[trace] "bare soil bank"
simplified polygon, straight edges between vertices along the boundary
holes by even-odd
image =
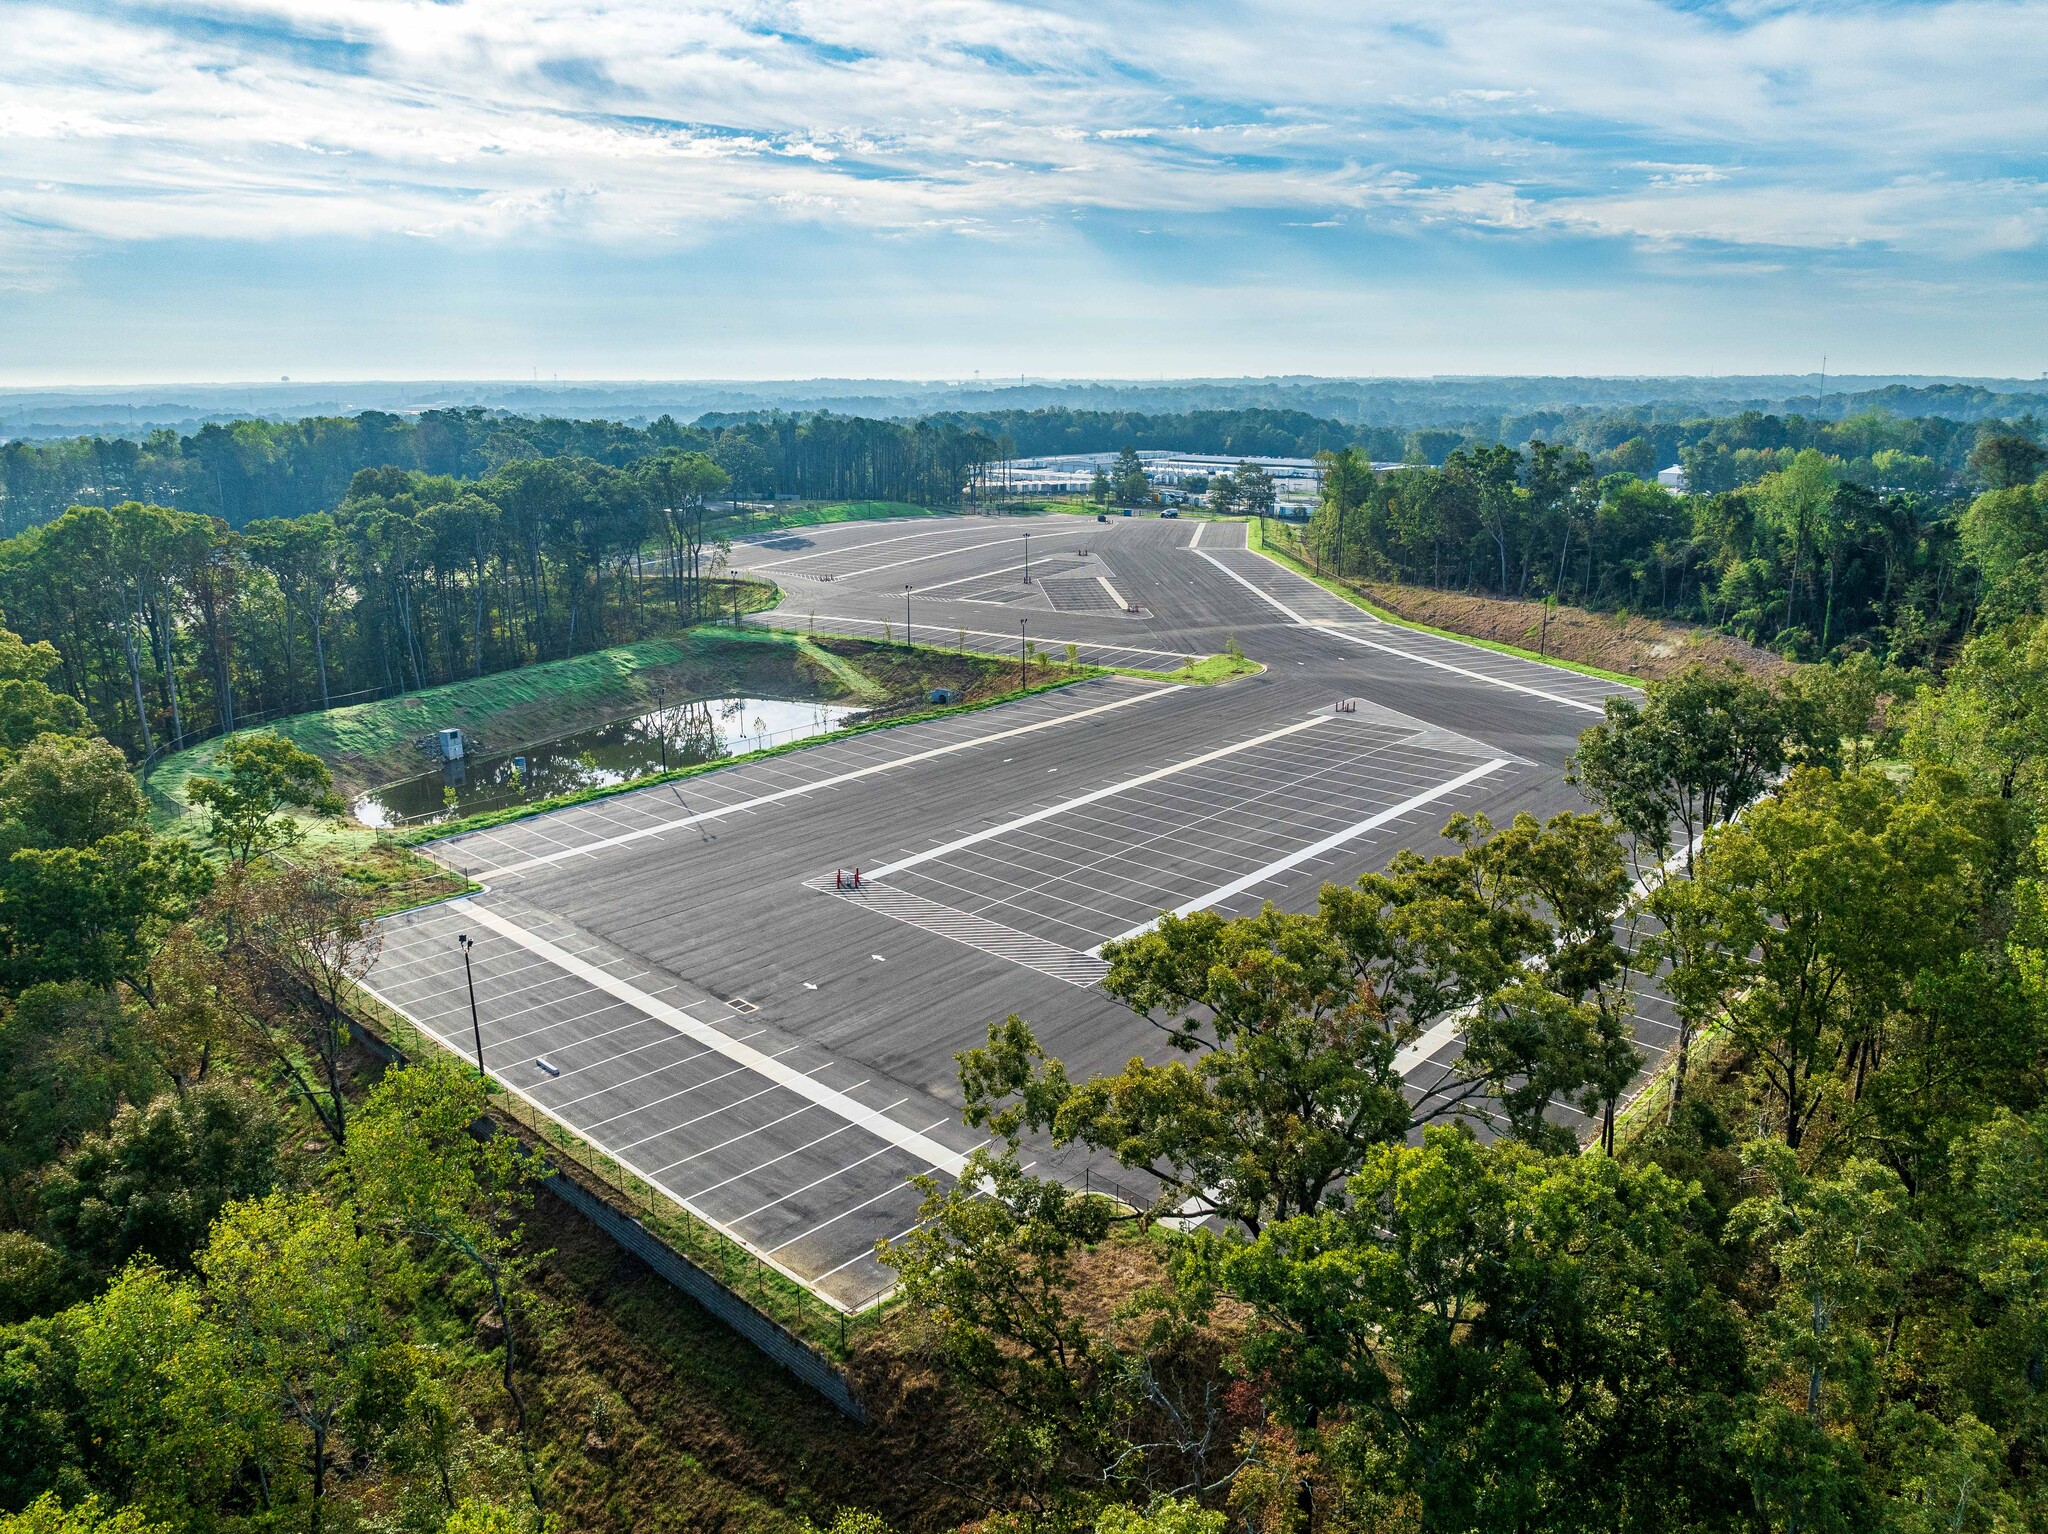
[[[1758,677],[1786,675],[1796,667],[1778,655],[1718,631],[1631,615],[1609,615],[1563,605],[1551,609],[1546,632],[1543,603],[1479,596],[1383,582],[1351,582],[1369,601],[1411,622],[1547,654],[1575,663],[1649,679],[1666,678],[1694,663],[1732,662]]]

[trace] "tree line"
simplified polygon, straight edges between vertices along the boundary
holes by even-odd
[[[521,458],[576,457],[618,468],[662,451],[703,451],[728,473],[741,496],[896,500],[938,506],[985,492],[989,463],[1008,457],[1150,448],[1243,457],[1305,457],[1352,448],[1371,461],[1440,465],[1453,450],[1498,444],[1522,449],[1539,440],[1585,452],[1600,473],[1625,472],[1643,478],[1682,463],[1695,490],[1720,491],[1759,480],[1808,447],[1841,460],[1846,477],[1863,484],[1924,492],[1983,487],[1968,465],[1974,444],[1983,433],[2040,437],[2040,424],[2030,416],[2008,423],[1860,411],[1841,419],[1751,410],[1726,416],[1675,414],[1668,408],[1542,410],[1450,426],[1344,422],[1286,408],[1197,409],[1167,413],[1058,407],[938,413],[910,422],[823,413],[711,413],[686,426],[665,415],[645,424],[521,416],[471,407],[400,416],[372,410],[349,417],[210,423],[186,435],[164,427],[137,438],[98,436],[0,443],[0,534],[17,532],[52,519],[71,505],[135,500],[216,515],[231,525],[334,508],[358,469],[392,467],[477,479]]]
[[[0,445],[0,533],[16,533],[54,519],[73,504],[148,503],[216,517],[232,526],[335,509],[360,470],[394,468],[459,479],[487,478],[514,462],[542,458],[572,458],[620,469],[665,452],[701,452],[720,465],[738,496],[894,500],[923,505],[951,505],[982,490],[989,464],[1007,453],[988,433],[941,422],[903,423],[817,413],[708,418],[684,427],[665,415],[643,426],[606,421],[522,417],[469,408],[425,411],[413,418],[369,410],[355,416],[208,424],[188,436],[163,428],[136,440],[98,436]]]
[[[209,515],[135,502],[71,509],[55,521],[0,543],[0,607],[22,633],[56,647],[60,687],[83,704],[105,733],[138,756],[259,716],[308,710],[365,690],[407,690],[563,656],[713,616],[734,590],[713,587],[722,556],[711,500],[729,493],[729,477],[707,455],[676,450],[648,456],[621,470],[579,458],[516,460],[478,481],[395,468],[358,470],[334,511],[256,520],[236,529]]]
[[[1716,625],[1773,649],[1810,658],[1857,645],[1914,665],[1963,632],[1980,600],[2009,610],[2039,585],[2029,554],[2044,492],[2036,480],[2048,453],[2027,436],[1991,432],[1976,439],[1967,465],[1970,479],[1988,488],[1976,497],[1860,481],[1844,460],[1812,446],[1774,456],[1769,471],[1739,488],[1682,496],[1627,473],[1604,474],[1584,451],[1541,441],[1520,452],[1500,445],[1456,448],[1439,469],[1378,472],[1354,449],[1325,454],[1321,499],[1301,537],[1300,551],[1326,573],[1645,613]]]

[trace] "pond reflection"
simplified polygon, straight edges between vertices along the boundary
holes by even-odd
[[[431,822],[549,798],[587,788],[624,783],[665,770],[719,759],[831,731],[858,709],[817,702],[735,697],[688,702],[508,751],[490,751],[488,741],[471,741],[467,759],[444,763],[441,768],[371,790],[354,801],[355,818],[372,827]]]

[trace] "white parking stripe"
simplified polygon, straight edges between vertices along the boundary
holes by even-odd
[[[1178,907],[1172,914],[1183,917],[1224,901],[1310,859],[1357,838],[1386,823],[1456,791],[1510,764],[1506,759],[1494,759],[1388,809],[1379,812],[1337,832]],[[1140,935],[1157,924],[1151,920],[1120,935],[1120,940]],[[1100,954],[1099,946],[1092,952]]]
[[[1192,769],[1202,765],[1325,724],[1337,715],[1318,713],[1290,725],[1077,796],[870,871],[870,877],[878,879],[1011,832],[1062,813]]]
[[[777,1084],[958,1177],[965,1157],[925,1135],[912,1131],[888,1119],[872,1121],[872,1111],[843,1092],[829,1088],[767,1054],[731,1038],[673,1006],[619,980],[465,897],[452,903],[486,927],[543,957],[597,988],[628,1003]]]
[[[1093,649],[1124,654],[1152,656],[1175,661],[1177,666],[1188,658],[1186,652],[1169,652],[1126,644],[1120,641],[1093,639],[1068,640],[1054,635],[1041,636],[1041,642],[1047,644],[1073,643],[1083,650]],[[1010,633],[963,628],[933,620],[925,626],[943,634],[949,632],[999,640],[1010,643],[1017,637]],[[828,623],[863,623],[879,628],[885,620],[844,615],[813,614],[812,621]],[[768,617],[787,614],[767,613],[759,616]]]
[[[868,541],[850,540],[841,546],[817,550],[811,553],[793,556],[759,564],[750,564],[743,567],[751,571],[771,569],[815,559],[852,554],[898,542],[957,534],[963,530],[957,523],[940,528]]]
[[[852,579],[870,573],[875,573],[933,559],[944,558],[984,548],[1002,545],[1016,546],[1016,535],[915,556],[849,571],[835,572],[840,578]],[[1040,538],[1069,537],[1081,536],[1087,529],[1077,528],[1068,530],[1043,531],[1036,533]]]
[[[1276,596],[1266,591],[1206,551],[1197,551],[1199,556],[1300,625],[1313,628],[1331,637],[1424,665],[1461,675],[1480,682],[1544,699],[1565,706],[1597,714],[1604,714],[1604,706],[1509,680],[1372,640],[1349,630],[1312,623]],[[1361,620],[1368,620],[1370,616],[1361,612]]]

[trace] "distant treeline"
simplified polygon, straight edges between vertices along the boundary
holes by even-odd
[[[73,504],[151,503],[217,516],[234,528],[255,520],[334,510],[361,469],[394,468],[475,479],[526,459],[578,458],[619,469],[664,451],[704,452],[727,473],[737,496],[896,500],[925,505],[950,505],[973,493],[988,463],[1002,455],[1001,445],[984,434],[941,422],[907,423],[829,415],[770,415],[686,428],[665,416],[642,428],[608,421],[501,416],[478,409],[430,411],[411,418],[373,411],[350,417],[316,417],[281,423],[254,420],[208,425],[188,437],[164,428],[143,438],[87,437],[0,445],[0,535],[48,523]]]
[[[687,427],[664,415],[647,425],[500,414],[477,408],[214,424],[186,436],[165,428],[141,437],[86,437],[0,444],[0,535],[48,522],[70,505],[142,501],[219,516],[230,525],[335,508],[357,470],[390,467],[475,479],[522,459],[575,457],[618,468],[670,449],[706,453],[727,472],[738,495],[952,504],[976,491],[987,464],[1002,457],[1147,448],[1249,457],[1301,457],[1353,447],[1372,460],[1440,464],[1457,448],[1498,443],[1521,449],[1538,440],[1585,451],[1600,473],[1626,472],[1647,478],[1671,464],[1684,464],[1696,489],[1719,491],[1757,480],[1806,447],[1842,460],[1846,476],[1859,483],[1931,492],[1969,488],[1967,458],[1977,438],[1991,432],[2041,435],[2035,417],[1970,419],[1866,412],[1844,417],[1759,412],[1681,418],[1663,407],[1539,409],[1452,426],[1364,425],[1282,408],[1205,409],[1163,414],[1063,407],[935,414],[910,422],[823,413],[709,414]]]
[[[1749,412],[1727,417],[1664,422],[1647,410],[1553,410],[1503,418],[1494,430],[1352,426],[1298,412],[1258,409],[1153,416],[1129,411],[1045,410],[947,415],[933,418],[1009,440],[1021,456],[1117,451],[1125,447],[1256,457],[1300,457],[1352,448],[1370,460],[1440,465],[1457,449],[1496,444],[1521,449],[1536,441],[1579,449],[1591,458],[1598,473],[1626,472],[1644,479],[1673,464],[1684,465],[1695,489],[1723,490],[1761,478],[1807,447],[1843,461],[1845,475],[1860,483],[1929,492],[1965,486],[1970,452],[1981,435],[2010,430],[2038,436],[2034,420],[1972,424],[1944,418],[1904,418],[1873,411],[1839,420]]]

